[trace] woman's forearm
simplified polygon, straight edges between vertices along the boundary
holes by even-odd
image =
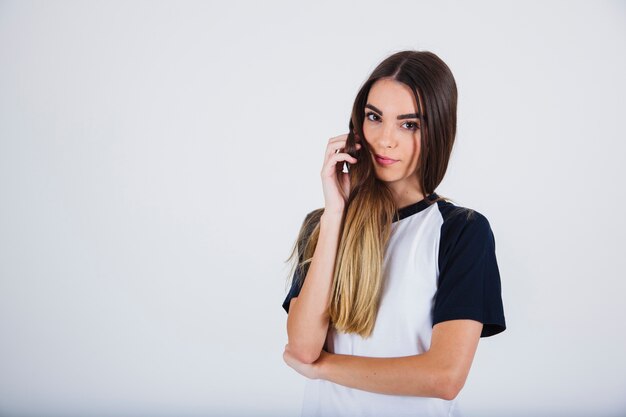
[[[287,322],[288,343],[292,350],[293,354],[306,363],[313,363],[319,356],[325,342],[329,324],[328,307],[342,219],[342,213],[324,213],[320,220],[320,232],[316,248],[299,295],[291,300]]]
[[[429,358],[427,353],[413,356],[385,358],[369,357],[324,353],[317,363],[319,378],[324,379],[345,386],[371,392],[386,394],[431,397],[451,399],[456,396],[461,387],[455,384],[452,374],[448,372]]]
[[[410,356],[380,358],[323,353],[310,371],[314,377],[323,379],[349,387],[384,394],[434,397],[450,400],[456,397],[464,385],[476,351],[483,324],[473,320],[451,320],[434,325],[430,349],[426,353]]]

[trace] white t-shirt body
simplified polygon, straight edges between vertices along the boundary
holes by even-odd
[[[371,357],[399,357],[425,353],[430,347],[433,326],[438,322],[458,318],[469,318],[484,322],[483,337],[498,333],[505,328],[500,291],[500,283],[495,256],[495,242],[486,218],[477,212],[455,206],[451,203],[440,200],[430,205],[428,200],[438,196],[434,193],[425,199],[399,210],[399,220],[392,222],[392,231],[383,260],[383,289],[373,332],[370,337],[364,338],[357,334],[339,332],[331,326],[327,335],[326,350],[332,353]],[[363,416],[390,417],[417,416],[423,417],[462,416],[457,400],[445,400],[437,398],[381,394],[348,387],[324,380],[307,379],[302,408],[302,417],[354,417]],[[296,283],[285,301],[287,311],[289,300],[300,292]],[[440,280],[440,268],[444,270],[446,280]]]

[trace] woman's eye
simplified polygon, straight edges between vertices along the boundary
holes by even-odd
[[[413,122],[407,122],[404,124],[411,125],[410,127],[407,127],[411,130],[417,130],[419,129],[419,125],[417,123]]]
[[[366,114],[366,118],[371,121],[379,121],[379,119],[380,119],[378,115],[372,112],[367,112]],[[406,127],[410,130],[418,130],[419,128],[419,124],[415,122],[405,122],[404,125],[409,125]]]
[[[378,120],[378,115],[374,114],[376,113],[369,112],[367,113],[366,114],[366,118],[369,120],[374,121]],[[376,119],[369,118],[371,117],[369,116],[374,116]]]

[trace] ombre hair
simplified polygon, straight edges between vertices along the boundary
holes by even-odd
[[[385,250],[391,233],[392,222],[398,215],[398,209],[388,186],[376,177],[372,159],[365,156],[370,150],[366,140],[361,140],[362,148],[356,149],[355,133],[364,139],[363,128],[365,106],[369,92],[373,84],[380,79],[391,79],[406,85],[412,90],[417,105],[420,120],[421,144],[416,173],[424,197],[430,195],[442,181],[446,172],[456,135],[457,92],[455,80],[448,66],[433,52],[408,50],[394,53],[381,62],[359,89],[353,105],[345,151],[360,161],[350,165],[350,190],[344,213],[335,263],[328,310],[331,323],[339,331],[358,334],[366,338],[371,335],[375,323],[383,285],[383,262]],[[318,240],[320,219],[325,209],[319,208],[308,213],[301,227],[289,259],[294,259],[297,247],[298,259],[294,264],[299,273],[293,277],[304,280]],[[440,195],[436,200],[425,199],[429,204],[448,199]],[[343,164],[337,164],[339,173]]]

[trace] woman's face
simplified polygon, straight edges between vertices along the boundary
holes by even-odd
[[[405,84],[389,79],[379,79],[372,86],[369,92],[364,112],[363,132],[370,149],[372,159],[377,177],[386,183],[396,191],[406,194],[411,188],[421,192],[418,180],[415,175],[420,149],[420,143],[421,131],[417,105],[411,89]],[[392,160],[381,160],[375,155],[389,158]]]

